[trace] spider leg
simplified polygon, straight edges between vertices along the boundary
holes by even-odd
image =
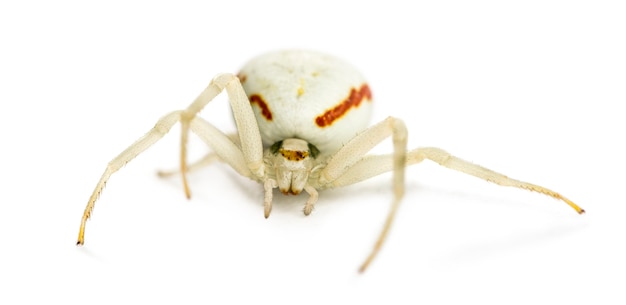
[[[245,176],[259,180],[264,178],[265,170],[263,160],[263,148],[257,123],[247,97],[237,77],[231,74],[220,74],[214,78],[208,86],[186,110],[171,112],[160,119],[150,131],[110,161],[95,188],[87,204],[81,222],[77,244],[81,246],[84,242],[84,234],[86,223],[90,216],[96,202],[110,176],[131,160],[154,144],[166,134],[176,122],[180,121],[183,132],[181,147],[181,171],[186,190],[188,191],[186,180],[187,165],[186,160],[186,144],[189,128],[212,147],[218,157],[233,167],[236,171]],[[239,144],[207,122],[196,116],[199,111],[223,89],[227,91],[239,134]]]
[[[439,148],[431,147],[419,148],[411,152],[418,158],[424,158],[435,162],[442,166],[471,175],[502,186],[509,186],[536,192],[564,201],[579,214],[583,214],[585,211],[573,202],[556,192],[544,187],[510,178],[504,175],[494,171],[472,163],[451,155],[447,152]]]
[[[187,166],[187,173],[191,173],[200,169],[208,166],[220,158],[214,152],[210,152],[200,159],[192,163]],[[173,170],[161,170],[157,171],[157,175],[162,178],[170,177],[180,173],[180,169]]]
[[[192,163],[187,166],[188,173],[193,172],[210,165],[216,161],[222,161],[216,153],[212,151],[208,153],[200,159]],[[168,170],[161,170],[157,171],[157,175],[162,178],[166,178],[180,173],[180,169],[172,169]],[[239,143],[238,134],[228,134],[227,136],[239,147],[240,147]]]
[[[200,117],[195,117],[190,123],[190,129],[213,150],[218,159],[228,164],[241,175],[256,180],[262,180],[255,176],[252,170],[246,162],[246,152],[241,149],[231,138],[218,129],[216,127]]]
[[[425,147],[412,150],[407,153],[406,166],[415,164],[427,159],[437,163],[442,166],[503,186],[509,186],[536,192],[564,201],[579,214],[583,214],[584,210],[570,200],[556,192],[542,186],[510,178],[502,174],[454,156],[439,148],[431,147]],[[340,187],[356,183],[370,178],[393,169],[392,164],[393,155],[377,155],[375,156],[367,156],[353,166],[344,174],[331,183],[331,187]]]
[[[403,121],[389,116],[388,118],[364,131],[356,136],[337,152],[329,161],[327,165],[320,174],[319,184],[323,187],[332,186],[333,182],[348,172],[363,159],[363,156],[379,143],[391,135],[394,149],[391,165],[393,170],[393,198],[391,207],[382,230],[371,252],[358,271],[363,272],[374,259],[381,248],[388,233],[404,193],[404,177],[406,160],[407,133],[406,127]]]
[[[421,162],[425,159],[433,161],[442,166],[503,186],[509,186],[536,192],[564,201],[579,214],[583,214],[585,211],[573,202],[560,194],[544,187],[510,178],[504,175],[483,167],[461,159],[451,155],[447,152],[439,148],[431,147],[424,147],[415,149],[407,153],[404,166],[407,166]],[[356,163],[352,165],[336,179],[329,183],[328,187],[338,187],[353,184],[367,179],[388,171],[394,170],[394,177],[398,171],[396,162],[399,159],[395,155],[384,155],[366,156]],[[377,242],[373,251],[361,267],[360,271],[364,271],[372,260],[382,244],[385,235],[389,229],[393,216],[396,211],[398,203],[394,200],[394,204],[385,224],[383,231]],[[393,188],[397,187],[396,181]]]
[[[227,92],[239,134],[239,138],[243,152],[245,163],[255,176],[260,178],[264,175],[263,150],[261,139],[257,123],[247,97],[238,78],[232,74],[218,74],[200,94],[181,114],[181,141],[180,170],[183,181],[184,190],[187,198],[190,198],[190,192],[187,181],[186,175],[188,170],[187,165],[187,147],[189,129],[192,121],[203,108],[220,93],[224,90]]]
[[[78,238],[77,245],[82,245],[84,242],[84,234],[86,223],[90,216],[96,202],[111,175],[116,172],[133,159],[163,137],[180,118],[181,111],[174,111],[161,118],[150,131],[127,148],[116,157],[110,161],[96,186],[89,200],[84,212],[81,222]]]

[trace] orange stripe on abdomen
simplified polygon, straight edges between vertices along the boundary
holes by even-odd
[[[267,104],[259,94],[254,94],[249,97],[249,99],[251,104],[257,104],[261,109],[261,114],[269,121],[273,120],[272,119],[272,114]]]
[[[358,107],[363,100],[366,99],[371,101],[372,95],[369,87],[367,84],[363,84],[358,90],[352,88],[348,97],[339,104],[331,109],[328,110],[323,114],[315,118],[316,124],[320,127],[325,127],[331,125],[335,121],[342,117],[346,113],[353,107],[355,108]]]

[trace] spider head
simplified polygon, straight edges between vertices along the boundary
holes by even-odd
[[[276,179],[278,186],[282,193],[287,194],[299,194],[304,188],[308,180],[309,175],[314,164],[313,160],[318,156],[319,151],[315,146],[301,139],[290,138],[275,143],[270,147],[270,151],[273,157],[273,166],[275,170]]]

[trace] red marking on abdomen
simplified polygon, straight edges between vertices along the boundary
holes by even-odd
[[[338,105],[333,108],[328,110],[323,114],[319,116],[315,119],[316,124],[320,127],[325,127],[331,125],[335,121],[340,118],[353,107],[358,107],[363,100],[366,99],[371,101],[372,95],[369,87],[367,84],[363,84],[358,91],[354,88],[352,88],[348,97]]]
[[[261,109],[261,114],[269,121],[273,120],[272,119],[272,114],[267,104],[260,95],[256,94],[252,94],[249,98],[251,104],[255,104],[256,103]]]

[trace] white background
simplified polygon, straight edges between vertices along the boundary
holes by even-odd
[[[0,304],[40,303],[81,304],[165,303],[178,304],[223,303],[323,304],[342,303],[483,304],[624,304],[626,266],[624,262],[625,198],[624,102],[626,98],[626,11],[620,1],[479,1],[367,2],[313,1],[262,1],[163,2],[108,1],[93,5],[83,1],[8,1],[0,4],[0,132],[2,136],[0,200]],[[146,131],[166,112],[185,107],[218,72],[236,72],[249,58],[263,52],[283,48],[307,48],[332,53],[353,63],[367,76],[375,97],[375,121],[392,114],[408,122],[411,146],[439,146],[459,156],[520,179],[556,189],[588,210],[582,217],[562,203],[538,194],[500,187],[428,163],[407,169],[407,193],[389,239],[369,271],[361,276],[356,272],[379,232],[391,200],[390,174],[350,187],[321,193],[315,212],[307,218],[300,213],[305,197],[276,195],[271,218],[263,219],[261,186],[239,176],[221,163],[191,175],[192,200],[185,200],[179,179],[157,179],[155,170],[175,168],[178,156],[178,129],[112,177],[87,226],[85,247],[74,246],[84,206],[107,162]],[[226,99],[220,97],[201,114],[225,130],[233,129]],[[191,144],[191,159],[207,150],[195,137]],[[390,142],[384,142],[377,150],[391,152]]]

